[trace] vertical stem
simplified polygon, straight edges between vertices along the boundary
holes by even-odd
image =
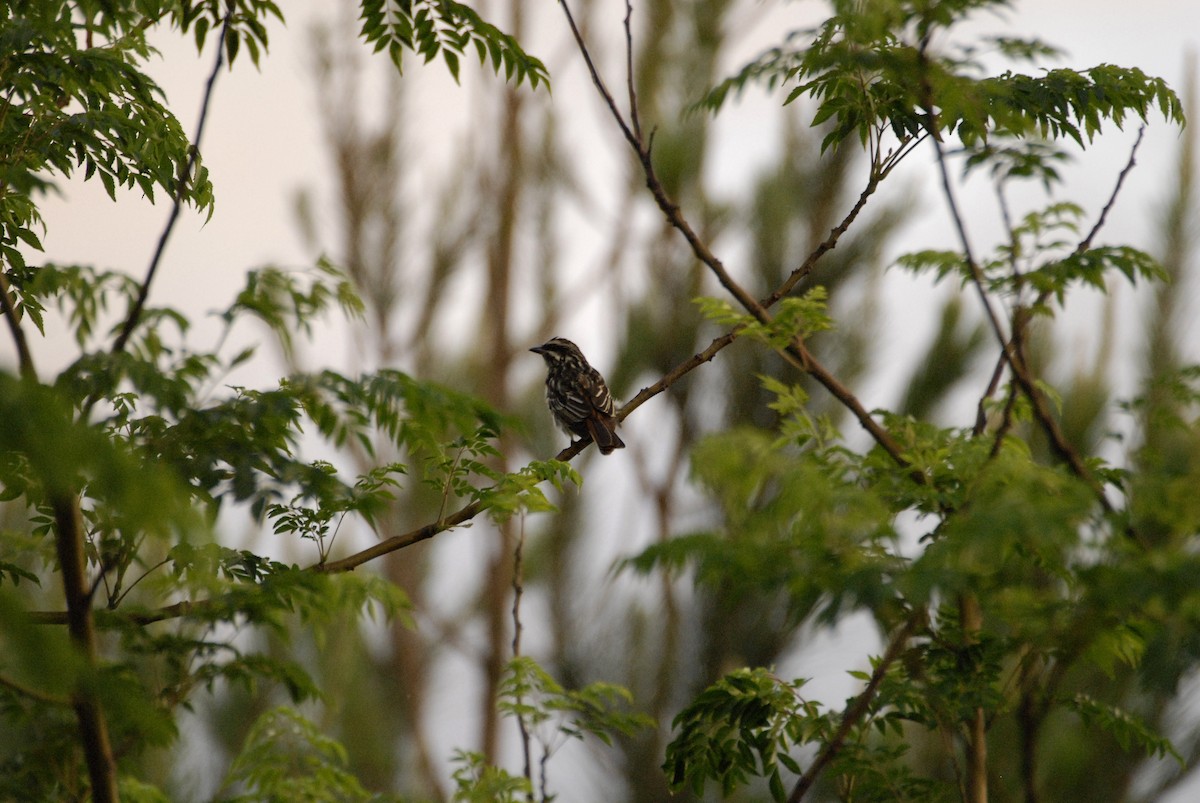
[[[85,680],[89,680],[98,664],[98,650],[86,573],[83,521],[78,496],[60,491],[52,499],[56,529],[56,544],[66,602],[70,639],[84,660]],[[115,763],[106,722],[101,705],[93,690],[84,683],[73,692],[73,703],[90,777],[93,802],[108,803],[118,800]]]
[[[967,750],[967,803],[988,803],[987,766],[988,759],[986,714],[983,707],[977,707],[968,725]],[[978,599],[972,594],[967,593],[960,596],[959,604],[960,622],[964,637],[965,646],[976,644],[982,625],[982,614]]]
[[[512,580],[513,599],[512,608],[513,635],[512,642],[512,652],[514,659],[521,656],[521,638],[523,629],[520,617],[520,608],[523,592],[522,564],[525,535],[524,518],[519,529],[513,555]],[[523,754],[523,772],[530,785],[530,789],[528,799],[532,802],[534,797],[530,734],[524,716],[519,713],[516,717],[520,735]],[[522,702],[518,697],[517,704]]]
[[[0,308],[9,327],[17,350],[20,374],[27,379],[36,380],[36,373],[33,360],[24,331],[21,326],[19,316],[9,283],[2,269],[0,269]]]
[[[485,344],[488,361],[485,375],[487,400],[498,409],[508,409],[508,371],[512,351],[509,341],[512,269],[525,169],[525,154],[520,123],[523,106],[521,93],[509,88],[505,94],[497,161],[502,167],[494,204],[497,211],[497,220],[487,260],[487,285],[480,336]],[[492,762],[497,758],[500,718],[495,702],[508,651],[504,605],[510,587],[512,551],[515,540],[510,521],[499,526],[501,538],[488,571],[485,590],[488,651],[484,660],[484,685],[482,691],[482,753]],[[523,29],[523,2],[517,0],[512,5],[511,33],[519,39]],[[499,470],[508,471],[508,464],[501,458]],[[501,454],[508,452],[501,439]]]
[[[1017,711],[1020,745],[1020,762],[1023,793],[1025,803],[1038,803],[1039,799],[1036,781],[1036,751],[1039,722],[1033,690],[1023,689]]]

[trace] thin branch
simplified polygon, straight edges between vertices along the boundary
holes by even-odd
[[[788,798],[788,803],[799,803],[813,786],[823,770],[842,750],[850,733],[866,716],[882,682],[887,672],[904,651],[910,638],[925,619],[925,612],[912,612],[906,623],[892,638],[883,655],[876,664],[865,688],[847,708],[835,734],[822,748],[812,763],[799,779]]]
[[[1087,251],[1107,220],[1127,177],[1136,165],[1136,154],[1144,138],[1145,125],[1141,125],[1126,163],[1118,175],[1113,189],[1093,226],[1085,237],[1081,239],[1072,254],[1077,256]],[[976,424],[976,434],[982,433],[984,402],[994,394],[998,386],[998,379],[1008,361],[1005,350],[998,357],[988,389],[981,399]],[[1015,336],[1029,321],[1029,313],[1023,313],[1023,317],[1019,322],[1015,311],[1012,331]],[[1052,293],[1048,290],[1044,290],[1037,298],[1034,307],[1044,305]],[[1007,218],[1007,207],[1002,203],[1001,208]],[[1006,227],[1011,233],[1012,227],[1009,223]],[[1009,349],[1014,345],[1010,342]]]
[[[931,99],[931,91],[923,74],[923,81],[926,85],[925,91],[927,95],[925,109],[926,123],[935,152],[945,198],[963,251],[963,255],[970,274],[971,280],[976,289],[987,318],[1004,354],[1009,354],[1007,347],[1008,339],[1005,334],[998,315],[993,309],[986,285],[986,278],[974,255],[963,217],[960,211],[953,188]]]
[[[17,351],[20,374],[24,377],[36,381],[37,375],[33,359],[20,319],[6,274],[0,269],[0,307],[2,307],[4,317],[8,324]]]
[[[611,114],[641,163],[647,187],[670,224],[684,237],[696,258],[710,269],[722,286],[749,312],[760,322],[769,324],[772,318],[766,306],[757,300],[732,277],[723,263],[696,233],[677,205],[669,197],[654,169],[649,148],[626,121],[601,77],[565,0],[559,1],[593,81]],[[898,464],[905,467],[909,465],[896,441],[872,417],[850,390],[843,385],[823,366],[819,364],[798,337],[782,352],[783,356],[803,371],[807,372],[850,410],[863,427]],[[768,300],[777,300],[801,278],[822,255],[836,245],[837,240],[854,219],[875,188],[870,184],[840,226],[832,231],[830,237],[815,250],[804,273],[804,265],[783,282],[786,289],[776,295],[768,296]],[[922,474],[914,474],[920,481],[925,480]],[[632,44],[627,37],[626,47],[632,49]]]
[[[109,603],[109,609],[114,608],[120,604],[134,589],[137,585],[153,572],[170,562],[171,558],[167,556],[152,566],[146,569],[122,592],[114,599]]]
[[[475,501],[446,516],[403,534],[394,536],[340,560],[315,565],[310,568],[316,571],[335,573],[352,570],[363,564],[381,556],[429,539],[443,531],[464,524],[487,509],[481,501]],[[663,392],[693,369],[710,360],[722,349],[736,338],[737,332],[730,332],[715,338],[705,350],[687,359],[666,374],[655,384],[643,389],[617,412],[617,420],[623,420],[646,401]],[[560,451],[554,459],[565,462],[572,460],[589,444],[591,440],[580,440]]]
[[[520,617],[520,607],[523,594],[523,553],[525,537],[524,517],[522,517],[516,544],[514,550],[512,582],[513,594],[512,613],[513,629],[512,648],[513,658],[521,657],[521,638],[523,629]],[[531,738],[524,714],[522,712],[523,704],[519,694],[516,701],[518,712],[516,718],[520,736],[523,755],[523,772],[530,785],[528,799],[533,802],[534,796],[531,745]],[[543,779],[543,795],[545,794],[544,777]]]
[[[1074,253],[1078,256],[1089,249],[1094,239],[1106,223],[1109,214],[1114,205],[1127,177],[1136,165],[1136,154],[1143,140],[1146,126],[1144,124],[1139,127],[1135,141],[1131,148],[1129,157],[1125,165],[1118,175],[1114,188],[1094,225],[1085,238],[1078,245]]]
[[[574,38],[587,66],[591,79],[602,97],[629,144],[641,155],[644,149],[640,135],[636,134],[624,118],[611,94],[604,83],[594,63],[566,0],[559,0],[559,4],[565,15]]]
[[[821,257],[835,248],[842,235],[847,231],[867,202],[877,189],[880,181],[879,175],[874,170],[865,187],[851,209],[838,225],[831,230],[829,236],[814,248],[799,267],[793,270],[777,289],[760,302],[764,307],[771,307],[792,289],[800,281],[810,274]]]
[[[111,349],[112,353],[121,353],[126,347],[129,339],[140,321],[151,286],[163,257],[167,243],[181,213],[187,186],[199,159],[199,146],[204,132],[215,84],[223,63],[225,42],[236,6],[230,2],[217,42],[216,57],[205,87],[195,134],[188,152],[187,160],[182,164],[176,177],[176,183],[171,210],[164,228],[159,238],[145,277],[139,288],[139,292]]]
[[[632,5],[631,0],[626,0],[625,5],[626,13],[624,19],[624,27],[626,42],[626,73],[630,112],[630,120],[633,133],[636,139],[640,142],[643,138],[638,113],[638,104],[635,86],[633,63],[633,53],[631,24],[632,12]]]
[[[945,195],[972,282],[977,290],[990,325],[1000,345],[1001,358],[1008,363],[1014,378],[1031,403],[1035,417],[1045,432],[1051,447],[1057,457],[1068,465],[1075,474],[1092,488],[1104,510],[1110,514],[1114,510],[1103,489],[1082,458],[1066,438],[1045,397],[1032,377],[1017,346],[1020,341],[1015,332],[1013,339],[1006,337],[997,315],[992,307],[982,270],[974,257],[964,221],[955,198],[931,100],[927,97],[925,103],[925,111],[939,167]],[[930,92],[926,82],[926,95]]]

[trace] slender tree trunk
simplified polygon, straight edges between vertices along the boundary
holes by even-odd
[[[98,650],[86,573],[83,520],[78,497],[72,494],[59,493],[52,500],[56,523],[56,544],[62,575],[67,610],[69,634],[74,645],[84,659],[85,671],[93,671],[97,666]],[[104,713],[92,690],[80,687],[73,692],[73,703],[88,767],[92,791],[92,798],[95,803],[107,803],[118,800],[115,763]]]
[[[1025,803],[1039,803],[1039,796],[1036,781],[1036,751],[1039,720],[1035,698],[1031,690],[1027,689],[1022,691],[1017,713],[1019,730],[1022,784]]]
[[[481,341],[487,345],[486,394],[489,402],[501,410],[508,407],[508,374],[510,359],[509,320],[512,267],[524,175],[524,151],[520,126],[523,94],[510,88],[505,93],[498,162],[502,167],[495,199],[497,215],[492,249],[488,253],[488,286],[482,318]],[[491,761],[497,759],[500,721],[496,700],[500,679],[510,652],[508,596],[511,586],[515,540],[511,523],[505,522],[499,526],[500,537],[496,544],[486,582],[485,613],[489,645],[484,668],[485,681],[480,703],[482,712],[482,753]],[[518,0],[512,4],[512,36],[522,37],[523,4]],[[499,470],[506,471],[510,468],[501,457]],[[502,440],[501,455],[507,453]]]
[[[987,734],[986,711],[981,707],[976,709],[968,728],[967,749],[967,787],[968,803],[988,803],[987,766]],[[973,594],[963,594],[960,599],[960,619],[966,645],[975,644],[978,639],[978,634],[982,627],[982,614],[978,600]]]

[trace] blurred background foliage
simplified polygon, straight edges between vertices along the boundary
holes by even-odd
[[[584,741],[550,761],[550,786],[564,800],[694,800],[689,791],[670,792],[662,766],[674,716],[703,690],[737,667],[791,667],[839,639],[863,656],[877,649],[886,616],[842,618],[814,582],[803,594],[769,581],[771,543],[746,572],[680,572],[652,563],[617,570],[617,560],[684,535],[762,539],[765,515],[743,533],[737,523],[761,512],[746,497],[732,504],[720,491],[749,476],[788,500],[787,515],[819,515],[823,503],[847,513],[823,532],[822,549],[886,514],[864,498],[846,498],[801,456],[773,453],[765,435],[782,425],[773,387],[799,383],[819,432],[853,431],[843,407],[761,344],[738,341],[629,421],[626,452],[603,460],[589,449],[574,464],[588,482],[557,497],[560,513],[486,522],[386,555],[370,567],[404,592],[392,620],[363,621],[354,607],[281,615],[278,632],[256,631],[250,647],[305,668],[322,695],[303,709],[317,729],[279,709],[285,684],[221,682],[191,700],[179,740],[169,738],[177,724],[160,722],[162,747],[135,756],[136,775],[182,801],[269,783],[274,732],[298,732],[347,800],[376,794],[439,801],[455,794],[449,764],[453,748],[477,750],[485,762],[515,765],[516,726],[496,707],[512,648],[514,553],[521,542],[526,647],[566,690],[602,681],[623,686],[658,725],[608,744]],[[574,338],[603,370],[616,397],[625,400],[709,343],[718,332],[692,301],[712,291],[710,278],[653,206],[632,159],[599,176],[560,117],[579,110],[556,103],[531,103],[527,87],[469,84],[471,125],[454,134],[452,167],[432,185],[414,179],[430,145],[405,127],[417,109],[407,78],[366,57],[349,7],[311,32],[312,88],[321,117],[331,197],[307,186],[294,197],[298,238],[343,270],[363,301],[362,318],[347,330],[353,364],[338,366],[347,375],[390,367],[473,394],[517,420],[486,459],[494,472],[508,472],[563,445],[542,404],[541,362],[526,349],[556,333]],[[774,288],[833,228],[860,191],[862,159],[854,147],[824,151],[802,102],[783,108],[775,121],[781,146],[736,198],[713,189],[713,117],[690,106],[721,80],[745,5],[725,0],[649,0],[637,6],[634,57],[640,118],[655,127],[654,156],[660,180],[705,240],[736,256],[740,281],[751,288]],[[1132,466],[1130,523],[1149,542],[1185,541],[1200,521],[1193,499],[1200,457],[1192,400],[1180,379],[1196,254],[1195,135],[1181,138],[1174,182],[1164,182],[1155,253],[1169,276],[1143,305],[1145,359],[1135,372],[1139,401],[1118,408],[1111,349],[1102,342],[1089,366],[1054,360],[1064,330],[1053,321],[1038,322],[1030,347],[1036,373],[1058,389],[1064,433],[1078,451]],[[839,328],[807,344],[843,383],[856,388],[878,371],[890,336],[880,315],[883,275],[916,201],[903,191],[876,200],[796,292],[823,286]],[[985,379],[995,352],[971,297],[955,287],[923,299],[920,314],[938,323],[923,350],[903,357],[894,412],[917,421],[962,426]],[[1200,655],[1195,631],[1159,633],[1140,660],[1074,671],[1065,686],[1134,711],[1192,761],[1200,751],[1200,727],[1187,711]],[[1168,791],[1184,775],[1110,737],[1081,732],[1078,720],[1045,720],[1037,781],[1041,800],[1152,800]],[[1009,778],[1021,778],[1020,709],[995,724],[989,743],[994,800],[1038,800]],[[400,533],[444,514],[444,491],[414,481],[373,515],[376,533]],[[337,457],[362,475],[406,456],[393,442],[381,436],[369,448],[350,439]],[[946,775],[936,733],[913,728],[910,761],[917,775]],[[21,759],[48,762],[71,724],[48,716],[34,728],[48,750]],[[532,26],[534,4],[513,0],[504,7],[506,30],[521,42]],[[1027,421],[1015,424],[1039,465],[1057,462],[1038,429]],[[279,349],[287,373],[319,369],[325,354]],[[609,9],[589,0],[575,11],[585,31],[609,25]],[[573,240],[582,225],[601,246],[581,261]],[[1015,471],[990,490],[1002,496],[1007,482],[1058,487]],[[1103,341],[1115,309],[1111,300],[1091,332]],[[65,647],[54,638],[37,648],[47,664]],[[552,78],[577,58],[570,52],[547,62]],[[8,507],[5,531],[23,530],[22,512]],[[752,785],[731,799],[763,799],[766,788]],[[619,51],[597,46],[604,63],[619,64]],[[820,789],[824,800],[847,794],[831,784]],[[743,553],[716,553],[733,566]]]
[[[641,175],[628,162],[598,182],[567,141],[556,104],[530,106],[519,91],[483,92],[472,98],[472,127],[455,145],[455,169],[437,185],[414,188],[405,171],[421,161],[422,143],[389,122],[406,119],[411,100],[403,78],[387,77],[372,97],[362,97],[360,74],[374,68],[360,57],[345,24],[315,30],[315,80],[337,182],[337,227],[323,239],[303,213],[300,234],[347,269],[368,304],[367,327],[355,333],[364,365],[403,364],[416,374],[482,390],[492,405],[522,412],[533,453],[542,454],[560,442],[540,404],[541,378],[529,367],[524,348],[558,332],[600,352],[613,394],[622,399],[706,346],[715,333],[690,302],[707,286],[705,272],[649,206]],[[636,738],[565,759],[571,781],[558,787],[564,799],[670,799],[661,765],[673,713],[735,666],[785,666],[823,642],[818,628],[774,592],[723,584],[697,586],[662,571],[632,583],[611,571],[610,560],[636,544],[623,535],[632,525],[643,545],[718,524],[721,516],[696,480],[721,451],[703,448],[709,433],[778,426],[773,395],[756,376],[797,381],[778,356],[751,343],[739,342],[655,401],[653,425],[633,424],[621,476],[601,473],[582,494],[563,495],[560,515],[529,520],[525,588],[538,602],[529,622],[547,667],[569,687],[601,679],[624,685],[661,726]],[[474,702],[476,732],[458,732],[496,758],[506,737],[490,709],[510,635],[502,616],[509,606],[513,533],[503,526],[495,537],[474,533],[471,548],[433,543],[387,557],[381,569],[412,597],[419,627],[392,626],[383,642],[347,627],[338,649],[321,651],[318,677],[339,678],[339,700],[325,713],[368,788],[396,788],[415,799],[445,796],[443,696],[436,693],[450,665]],[[713,119],[688,107],[719,79],[739,8],[726,0],[655,1],[639,6],[634,58],[641,118],[655,123],[654,156],[660,179],[707,240],[737,253],[746,286],[773,288],[828,234],[857,193],[854,148],[823,152],[803,106],[787,107],[775,121],[782,145],[740,198],[714,193],[708,166]],[[880,278],[915,198],[877,202],[800,287],[825,286],[837,321],[853,322],[811,346],[846,384],[856,386],[881,358]],[[917,419],[961,422],[963,382],[979,383],[986,332],[968,297],[945,292],[934,299],[935,334],[921,353],[911,354],[896,410]],[[1172,276],[1146,310],[1146,388],[1178,370],[1179,289],[1196,257],[1188,230],[1196,218],[1190,169],[1180,169],[1178,185],[1163,202],[1161,259]],[[1111,739],[1081,744],[1060,726],[1047,750],[1063,755],[1044,776],[1045,800],[1120,794],[1151,800],[1169,783]],[[1061,393],[1067,435],[1085,455],[1104,449],[1113,423],[1110,350],[1101,347],[1091,368],[1071,371],[1050,361],[1060,331],[1047,323],[1030,346]],[[1134,670],[1125,670],[1122,700],[1171,732],[1170,710],[1181,690],[1171,683],[1150,703]],[[578,214],[599,232],[603,249],[581,265],[563,245]],[[438,499],[419,492],[399,498],[390,531],[434,514]],[[804,380],[813,416],[845,427],[845,410]],[[471,588],[439,601],[463,574],[463,559],[484,566]],[[214,704],[215,724],[239,717],[248,701],[234,697]],[[1145,424],[1148,410],[1137,411],[1147,439],[1165,438],[1189,462],[1195,451]],[[595,27],[601,7],[585,2],[577,12],[585,30]],[[210,733],[236,752],[238,731],[214,725]],[[413,232],[416,208],[436,210],[435,224]],[[357,109],[362,105],[383,107],[383,122],[367,123]],[[995,799],[1020,799],[1022,789],[999,784]],[[603,312],[581,315],[579,301],[599,298]],[[1181,165],[1190,164],[1195,141],[1188,136],[1179,150]],[[849,629],[869,645],[872,628],[860,620]],[[581,473],[596,476],[596,455],[587,451]],[[470,284],[470,294],[445,292],[456,280]],[[320,201],[304,193],[297,209],[312,210]],[[995,777],[1015,777],[1018,767],[1000,764]],[[525,3],[515,2],[513,20],[525,18]],[[999,762],[1015,749],[994,745]],[[530,290],[543,299],[528,314]]]

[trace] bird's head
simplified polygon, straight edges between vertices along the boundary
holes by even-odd
[[[582,354],[579,349],[572,341],[559,337],[554,337],[541,345],[531,348],[530,351],[540,354],[549,365],[560,361],[565,358],[572,357],[582,360]]]

